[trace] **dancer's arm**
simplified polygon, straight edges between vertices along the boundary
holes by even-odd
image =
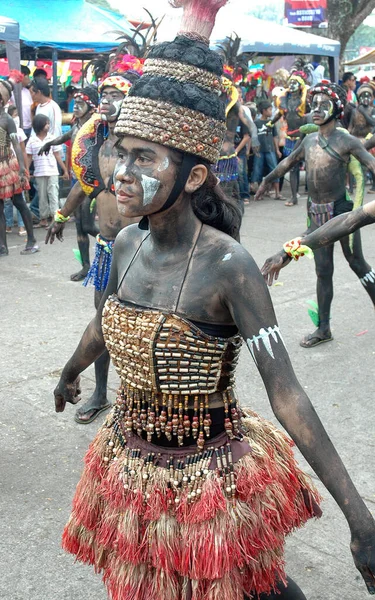
[[[13,119],[7,114],[8,119],[7,120],[7,130],[11,140],[12,144],[19,166],[19,170],[21,181],[24,181],[26,178],[26,166],[24,162],[24,158],[22,152],[18,138],[16,126]]]
[[[305,146],[303,141],[290,155],[280,162],[276,168],[264,178],[258,189],[258,190],[255,196],[255,200],[260,200],[264,194],[270,187],[275,180],[280,178],[286,174],[293,166],[303,160],[305,155]]]
[[[292,438],[307,461],[335,500],[345,516],[351,532],[353,558],[371,592],[375,594],[375,523],[349,475],[310,401],[296,377],[277,325],[276,318],[268,290],[255,263],[245,250],[241,248],[231,259],[227,274],[223,271],[221,278],[224,288],[224,301],[249,348],[265,385],[272,409],[276,417]]]
[[[109,280],[105,291],[104,292],[95,316],[88,325],[75,351],[64,367],[58,384],[54,392],[55,398],[55,408],[56,412],[63,412],[65,408],[66,402],[76,404],[80,399],[79,394],[76,393],[76,382],[82,372],[98,359],[105,349],[105,344],[102,329],[102,313],[104,305],[109,295],[117,291],[118,277],[118,257],[124,250],[124,245],[120,237],[116,241],[113,247],[113,255]]]
[[[370,115],[368,113],[360,104],[358,107],[358,110],[360,113],[365,119],[368,125],[375,127],[375,119]]]
[[[75,210],[84,201],[86,196],[79,182],[76,182],[74,186],[71,189],[64,205],[60,210],[60,214],[65,218],[68,218]],[[63,241],[63,231],[65,226],[64,222],[53,221],[49,227],[46,235],[45,242],[46,244],[53,243],[56,237],[59,241]]]
[[[37,155],[48,154],[52,146],[59,146],[68,141],[72,138],[73,127],[69,131],[62,135],[56,138],[45,143],[41,148],[38,153],[39,154]]]
[[[305,236],[300,239],[300,244],[308,247],[313,250],[329,245],[353,233],[360,228],[370,224],[375,223],[375,201],[373,201],[351,212],[342,214],[337,216],[323,225],[313,232]],[[271,286],[278,278],[280,270],[289,264],[292,259],[283,249],[267,259],[261,269],[261,272],[267,284]]]

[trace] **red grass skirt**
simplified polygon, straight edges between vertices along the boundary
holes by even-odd
[[[93,441],[85,457],[85,468],[75,494],[72,513],[63,533],[63,548],[76,556],[77,560],[93,565],[97,573],[101,571],[111,599],[117,600],[243,600],[243,594],[270,593],[279,580],[286,581],[283,560],[285,536],[314,516],[320,516],[319,496],[308,477],[299,469],[293,455],[291,440],[274,425],[247,410],[242,422],[243,440],[230,440],[233,458],[234,485],[231,493],[227,479],[219,469],[214,455],[201,486],[200,494],[192,501],[188,499],[187,490],[181,489],[176,503],[176,489],[171,485],[166,461],[172,456],[177,463],[196,450],[186,447],[181,449],[165,448],[149,444],[135,434],[127,434],[121,445],[116,443],[111,414]],[[221,448],[229,442],[224,433],[209,441],[210,447]],[[151,470],[147,466],[147,456],[155,450],[159,463]],[[124,471],[134,448],[134,459],[125,479]]]
[[[25,190],[31,188],[28,184],[23,186],[19,174],[19,165],[16,157],[13,155],[8,159],[4,159],[0,160],[0,199],[5,200],[11,198],[16,194],[18,194]]]

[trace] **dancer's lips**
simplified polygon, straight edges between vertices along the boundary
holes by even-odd
[[[116,195],[118,202],[123,203],[127,202],[127,201],[133,197],[133,195],[128,194],[124,191],[120,189],[118,190],[116,190]]]

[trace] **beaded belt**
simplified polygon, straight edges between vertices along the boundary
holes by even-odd
[[[154,434],[159,438],[163,433],[169,441],[177,437],[178,446],[184,446],[184,438],[192,437],[197,440],[197,446],[200,451],[205,447],[205,439],[210,439],[210,427],[212,422],[209,410],[209,394],[193,395],[163,394],[123,387],[119,392],[113,417],[120,431],[124,434],[136,432],[139,437],[145,432],[150,443]],[[228,388],[222,395],[224,410],[224,422],[225,432],[230,440],[239,434],[239,414],[237,406],[237,402],[232,389]],[[191,420],[189,414],[189,404],[193,404],[193,415]]]

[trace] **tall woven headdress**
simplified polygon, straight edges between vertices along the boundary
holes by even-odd
[[[158,44],[151,48],[145,61],[141,78],[133,85],[123,103],[120,115],[114,133],[119,136],[129,135],[161,144],[204,159],[211,163],[217,162],[225,131],[225,104],[220,96],[223,65],[221,57],[209,49],[209,39],[218,11],[228,0],[175,0],[171,3],[176,7],[183,7],[184,11],[181,29],[174,41]]]

